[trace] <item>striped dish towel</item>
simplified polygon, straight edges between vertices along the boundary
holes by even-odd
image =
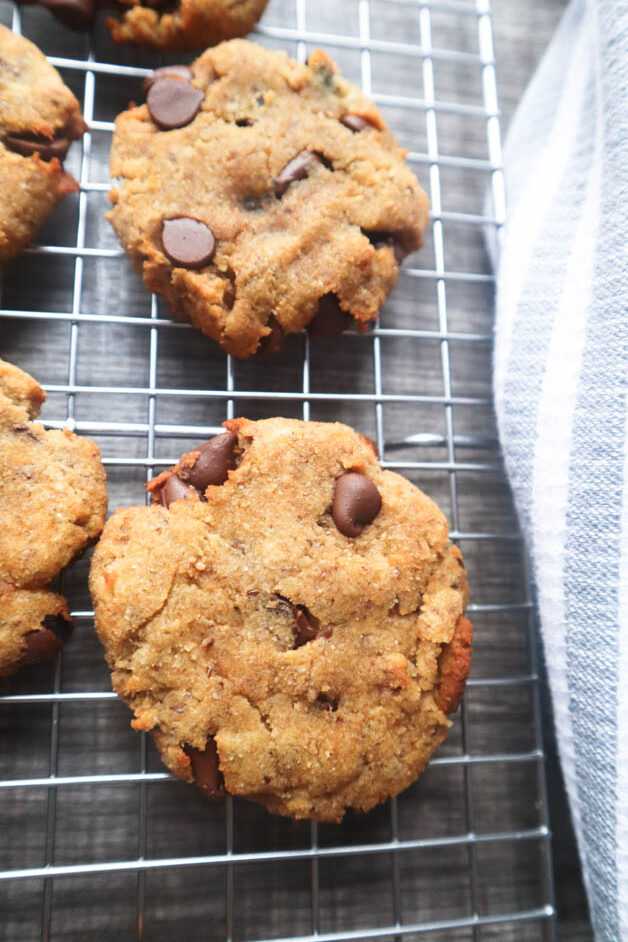
[[[508,216],[500,256],[496,258],[497,296],[494,384],[499,433],[533,567],[560,754],[597,942],[628,942],[628,146],[628,0],[573,0],[522,102],[511,129],[505,152]]]

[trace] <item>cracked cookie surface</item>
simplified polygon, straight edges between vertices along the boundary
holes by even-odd
[[[468,583],[459,549],[449,544],[446,520],[435,504],[407,480],[380,467],[370,442],[343,424],[307,423],[280,418],[254,422],[242,419],[226,422],[227,431],[151,482],[152,506],[120,509],[109,520],[93,558],[90,581],[98,631],[112,672],[113,687],[134,711],[133,728],[151,732],[166,764],[176,776],[199,785],[209,796],[226,792],[255,800],[273,812],[298,818],[338,821],[349,807],[364,811],[411,785],[449,730],[448,714],[457,707],[469,668],[471,625],[464,617]]]
[[[76,181],[64,171],[62,161],[72,140],[79,138],[85,129],[78,102],[59,75],[34,44],[0,25],[0,191],[2,198],[0,209],[0,263],[8,260],[28,245],[54,207],[65,195],[78,189]]]
[[[248,357],[287,334],[309,327],[313,333],[341,330],[350,322],[363,329],[375,318],[397,278],[401,258],[420,247],[428,213],[428,201],[376,107],[357,88],[344,80],[327,54],[315,51],[305,65],[245,41],[233,40],[204,53],[186,72],[159,71],[150,85],[146,103],[117,117],[111,157],[111,174],[118,182],[111,195],[114,207],[108,217],[150,290],[165,296],[175,316],[188,320],[236,357]],[[179,228],[176,252],[170,252],[172,223]]]
[[[66,599],[47,588],[65,566],[98,536],[103,526],[107,502],[105,475],[97,445],[66,431],[46,429],[30,420],[37,415],[46,395],[32,377],[0,359],[0,678],[9,675],[21,666],[49,658],[61,647],[71,628]]]

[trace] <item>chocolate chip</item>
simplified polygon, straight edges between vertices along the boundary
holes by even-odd
[[[173,65],[161,67],[155,70],[148,76],[144,79],[143,88],[146,95],[155,82],[163,78],[170,78],[190,82],[192,78],[192,73],[190,68],[184,65]]]
[[[248,118],[240,118],[235,121],[236,126],[241,127],[251,127],[255,123],[252,119]]]
[[[400,264],[408,253],[404,249],[401,243],[395,233],[384,231],[370,231],[362,229],[362,233],[366,236],[375,248],[379,248],[383,246],[390,246],[393,250],[396,261]]]
[[[49,10],[58,20],[71,29],[79,31],[87,29],[92,24],[95,11],[95,0],[39,0],[39,5]],[[25,4],[30,4],[35,0],[21,0]]]
[[[302,605],[292,605],[294,622],[293,625],[294,647],[298,648],[316,639],[318,635],[320,627],[320,623],[318,619],[310,613],[306,607]]]
[[[382,501],[378,490],[371,480],[364,475],[357,472],[346,472],[337,479],[335,484],[332,507],[332,516],[338,530],[347,537],[356,537],[360,535],[365,527],[373,521],[380,512]]]
[[[172,475],[161,489],[159,494],[162,505],[167,509],[174,502],[188,497],[195,493],[195,489],[186,484],[176,475]]]
[[[214,737],[209,737],[204,752],[186,746],[185,750],[191,761],[195,784],[209,797],[215,798],[224,795],[224,778],[219,767],[219,757]]]
[[[227,479],[229,470],[235,466],[234,450],[237,443],[237,435],[232,432],[226,432],[211,440],[201,448],[199,456],[192,467],[181,472],[182,477],[199,491],[204,492],[209,485],[222,485]]]
[[[196,269],[204,267],[212,259],[215,249],[215,238],[210,228],[204,223],[191,217],[183,216],[178,218],[164,220],[162,231],[162,242],[165,253],[174,264],[185,268]]]
[[[4,140],[5,147],[10,150],[23,156],[31,156],[36,153],[45,161],[56,158],[62,161],[65,157],[71,142],[69,138],[60,136],[52,139],[27,135],[22,136],[8,135]]]
[[[363,117],[357,114],[350,113],[345,115],[340,119],[341,123],[353,132],[357,133],[372,125]]]
[[[337,298],[332,294],[327,294],[320,300],[317,312],[314,318],[308,326],[308,331],[312,337],[334,337],[340,335],[352,323],[352,318],[341,309]]]
[[[284,615],[293,619],[292,628],[294,639],[294,647],[298,648],[316,639],[319,635],[328,639],[331,635],[331,630],[327,629],[321,631],[319,619],[314,616],[306,606],[293,604],[290,599],[276,593],[274,603],[271,607],[281,611]]]
[[[308,150],[304,150],[286,164],[274,180],[274,192],[277,197],[281,197],[293,182],[307,178],[310,170],[314,163],[320,160],[314,152]]]
[[[172,77],[163,77],[154,82],[148,92],[146,103],[151,117],[161,130],[170,130],[180,128],[189,124],[194,118],[200,109],[205,94],[195,87],[188,81]]]
[[[270,328],[270,333],[264,336],[260,342],[258,349],[258,353],[263,356],[271,355],[279,352],[282,348],[284,335],[280,324],[274,314],[271,314],[266,325]]]

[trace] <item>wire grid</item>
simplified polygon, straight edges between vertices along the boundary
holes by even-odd
[[[532,610],[520,540],[505,487],[490,412],[489,364],[491,337],[486,325],[493,279],[476,253],[466,267],[447,264],[447,245],[478,246],[484,226],[499,230],[506,214],[489,0],[348,0],[342,12],[322,0],[275,0],[255,37],[271,46],[284,47],[303,62],[316,44],[347,60],[343,67],[383,109],[395,130],[413,130],[424,115],[422,150],[410,145],[409,159],[430,190],[432,234],[424,253],[407,262],[399,287],[369,337],[350,334],[320,348],[306,336],[290,339],[287,354],[270,365],[241,366],[208,346],[192,330],[168,318],[153,295],[148,303],[105,225],[95,224],[89,198],[106,194],[109,182],[90,178],[99,163],[97,137],[106,156],[113,123],[98,117],[99,81],[116,106],[116,84],[140,79],[157,62],[144,53],[115,50],[101,37],[69,39],[37,11],[27,11],[29,34],[47,50],[50,34],[63,53],[49,56],[80,96],[88,129],[76,169],[81,191],[5,279],[3,355],[35,373],[49,392],[45,423],[91,434],[102,446],[110,479],[111,505],[139,502],[143,483],[199,440],[218,431],[221,417],[277,415],[345,419],[375,437],[385,467],[400,471],[428,489],[449,512],[453,539],[462,544],[473,576],[477,666],[449,740],[416,786],[367,817],[350,816],[341,827],[286,822],[245,803],[210,804],[164,772],[146,735],[127,734],[128,714],[107,687],[85,591],[85,563],[78,563],[64,581],[80,631],[54,666],[21,673],[0,696],[0,731],[7,742],[0,759],[0,890],[0,939],[170,939],[183,930],[192,939],[358,940],[428,936],[438,939],[554,939],[556,932]],[[482,83],[479,103],[437,96],[437,72],[451,73],[475,71]],[[469,174],[477,174],[481,193],[490,180],[492,214],[445,209],[448,191],[465,194]],[[486,154],[451,152],[448,118],[482,122]],[[433,27],[446,21],[454,24],[453,36],[474,37],[475,49],[433,44]],[[479,350],[485,395],[459,393],[459,376],[475,369]],[[497,525],[488,529],[464,526],[468,480],[479,482],[472,503],[476,517]],[[485,584],[504,590],[497,601],[480,595],[489,553],[495,553],[497,574]],[[477,288],[480,315],[466,316],[467,295]],[[17,7],[5,8],[15,31],[24,25]],[[436,386],[419,393],[421,370]],[[121,313],[94,313],[103,301]],[[118,382],[93,383],[103,371]],[[390,69],[390,78],[373,61],[379,56]],[[117,298],[117,280],[131,287]],[[417,321],[416,305],[432,312]]]

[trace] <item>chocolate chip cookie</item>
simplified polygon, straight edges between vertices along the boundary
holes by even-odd
[[[119,182],[110,195],[114,206],[109,218],[149,289],[166,297],[175,316],[186,319],[236,357],[249,357],[260,349],[278,347],[283,334],[309,328],[314,335],[338,333],[351,323],[363,329],[374,319],[397,278],[402,257],[420,247],[428,213],[428,201],[377,109],[357,88],[344,80],[327,54],[315,51],[305,65],[245,41],[233,40],[206,52],[189,67],[160,68],[148,83],[146,103],[117,117],[111,159],[111,174]]]
[[[41,225],[55,206],[65,195],[78,189],[78,184],[63,168],[63,160],[71,142],[82,135],[86,127],[80,113],[79,103],[37,47],[29,41],[0,25],[0,191],[2,198],[0,209],[0,262],[4,262],[15,255],[30,243]]]
[[[24,665],[47,659],[58,651],[72,629],[66,601],[61,595],[49,591],[48,586],[68,563],[99,535],[103,525],[107,505],[105,475],[97,445],[68,431],[48,430],[30,420],[38,414],[45,397],[43,390],[32,377],[0,359],[0,677],[5,677]]]
[[[82,30],[90,28],[100,7],[113,8],[118,16],[107,18],[107,25],[115,42],[141,44],[164,50],[189,50],[203,48],[231,38],[246,36],[264,13],[268,0],[147,0],[143,3],[139,0],[85,0],[17,0],[24,5],[34,3],[48,9],[58,19],[71,29]]]
[[[173,4],[168,0],[145,0],[145,5],[135,0],[130,0],[129,6],[120,19],[109,18],[107,22],[113,39],[118,42],[140,43],[166,50],[198,49],[248,34],[264,12],[268,0],[179,0]]]
[[[152,505],[118,510],[108,522],[93,558],[90,580],[98,630],[112,671],[113,687],[134,711],[133,728],[151,732],[166,764],[177,777],[197,784],[209,797],[228,793],[255,800],[273,812],[298,818],[338,821],[349,807],[365,811],[413,783],[447,733],[469,670],[471,626],[464,616],[468,585],[460,551],[449,544],[446,520],[435,504],[405,478],[381,469],[371,442],[342,424],[276,419],[255,422],[242,419],[225,422],[226,430],[151,482]]]

